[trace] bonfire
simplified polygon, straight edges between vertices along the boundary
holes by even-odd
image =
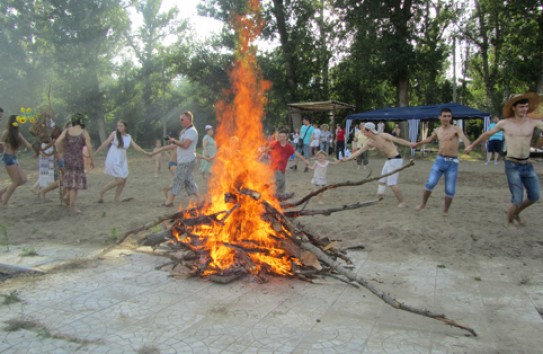
[[[258,148],[266,145],[262,122],[266,100],[266,92],[272,85],[263,79],[258,68],[253,42],[258,37],[263,25],[259,15],[259,0],[249,0],[246,14],[236,16],[233,20],[238,39],[234,65],[230,73],[231,89],[223,93],[224,99],[216,104],[218,124],[216,137],[219,149],[214,161],[205,202],[157,219],[139,228],[127,232],[120,242],[130,235],[147,229],[159,223],[169,222],[167,229],[162,232],[145,236],[141,242],[146,245],[156,246],[166,243],[166,252],[161,252],[172,260],[163,266],[170,266],[173,273],[178,266],[188,270],[184,275],[201,277],[220,283],[230,282],[246,275],[263,283],[270,276],[294,276],[309,281],[324,274],[338,278],[354,286],[362,285],[393,307],[436,319],[468,331],[472,335],[476,335],[474,330],[448,319],[443,315],[415,308],[399,302],[375,287],[368,281],[349,270],[353,266],[346,250],[339,247],[337,241],[312,235],[294,222],[295,218],[306,215],[326,214],[373,205],[379,201],[362,202],[324,210],[305,210],[304,207],[311,198],[327,190],[341,187],[361,185],[382,177],[368,178],[359,182],[348,182],[324,187],[294,202],[279,201],[275,193],[273,172],[267,162],[260,157]],[[401,169],[413,165],[412,161]]]

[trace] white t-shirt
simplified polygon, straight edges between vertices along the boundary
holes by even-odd
[[[184,149],[178,146],[177,149],[177,162],[178,164],[190,162],[196,159],[196,148],[198,140],[198,133],[194,126],[188,128],[181,131],[179,138],[180,142],[186,139],[191,140],[191,143],[188,148]]]
[[[321,131],[319,128],[314,128],[314,129],[311,142],[310,141],[310,146],[313,147],[318,147],[320,143],[320,139]]]

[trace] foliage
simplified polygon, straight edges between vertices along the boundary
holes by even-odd
[[[381,1],[333,0],[269,0],[260,2],[265,23],[260,40],[268,45],[259,50],[259,65],[264,77],[273,83],[267,95],[265,126],[272,127],[290,123],[286,104],[294,101],[337,100],[355,104],[358,111],[403,104],[418,105],[452,101],[454,91],[459,102],[495,113],[500,111],[503,101],[509,94],[532,90],[543,92],[543,0],[387,0]],[[223,90],[230,86],[227,73],[232,65],[236,38],[230,24],[236,13],[243,12],[247,1],[227,0],[200,1],[199,13],[224,22],[221,34],[204,41],[198,41],[189,21],[176,9],[163,10],[163,0],[37,0],[31,1],[5,0],[0,3],[0,62],[0,107],[15,112],[21,105],[35,107],[35,112],[52,111],[58,124],[75,112],[86,112],[92,120],[88,127],[94,142],[104,139],[118,118],[127,121],[132,135],[142,146],[150,146],[154,140],[167,132],[179,130],[178,116],[181,111],[190,110],[195,113],[197,128],[202,129],[204,124],[215,124],[214,105]],[[460,78],[455,83],[448,75],[454,48],[462,57]],[[481,122],[468,123],[468,130],[475,132]],[[324,115],[316,118],[323,120],[329,119]]]

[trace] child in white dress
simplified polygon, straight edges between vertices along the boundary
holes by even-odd
[[[313,185],[318,189],[319,189],[327,185],[327,171],[329,165],[336,165],[341,162],[338,160],[332,162],[327,159],[328,154],[325,151],[319,150],[316,155],[316,161],[310,166],[307,167],[315,171],[312,178],[311,183]],[[318,200],[318,204],[323,205],[323,193],[321,193],[317,196]]]

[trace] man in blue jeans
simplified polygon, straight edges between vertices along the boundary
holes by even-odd
[[[512,96],[504,106],[503,113],[506,118],[497,123],[494,128],[484,133],[465,149],[466,154],[470,152],[475,146],[499,131],[503,131],[507,147],[507,154],[505,160],[505,170],[510,191],[512,196],[507,215],[507,226],[514,226],[514,222],[523,224],[519,216],[524,209],[539,200],[540,194],[540,188],[539,179],[530,160],[530,146],[533,133],[536,128],[543,130],[543,122],[528,117],[528,113],[533,112],[539,106],[539,97],[535,92]],[[524,200],[524,189],[526,189],[527,198]]]
[[[445,174],[445,192],[443,213],[447,214],[455,193],[459,162],[458,155],[458,147],[460,139],[464,142],[465,146],[469,145],[469,141],[460,127],[451,124],[453,115],[449,108],[443,108],[440,113],[439,118],[441,126],[435,129],[429,137],[417,143],[412,143],[412,148],[427,144],[437,139],[439,142],[438,154],[430,172],[428,179],[424,187],[422,202],[417,206],[416,210],[421,210],[425,208],[433,189],[437,184],[442,175]]]

